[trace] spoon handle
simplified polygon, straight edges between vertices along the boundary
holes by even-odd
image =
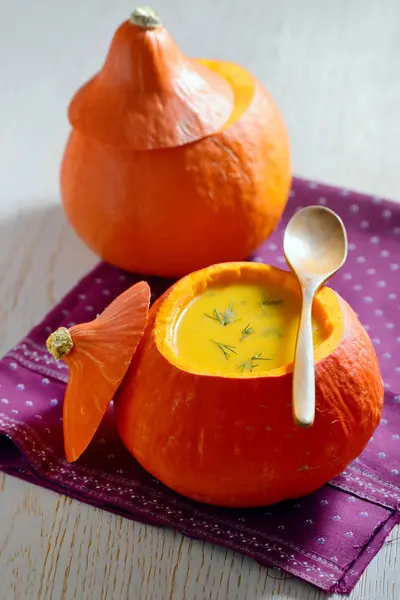
[[[312,305],[314,293],[309,287],[303,287],[303,293],[302,310],[299,325],[296,344],[294,365],[292,398],[293,406],[293,417],[296,424],[303,427],[308,427],[313,424],[315,415],[315,385],[314,354],[312,324]]]

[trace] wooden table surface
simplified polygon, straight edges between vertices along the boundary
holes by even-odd
[[[400,114],[400,3],[396,0],[330,0],[267,0],[157,0],[154,5],[181,47],[192,56],[218,57],[240,62],[254,72],[273,93],[285,116],[291,137],[294,173],[399,200]],[[60,160],[68,130],[66,106],[74,90],[100,66],[115,28],[135,7],[126,0],[71,0],[62,3],[51,0],[16,0],[3,3],[0,24],[0,348],[3,354],[39,320],[96,260],[82,245],[66,223],[59,204],[58,174]],[[140,525],[0,474],[0,600],[116,599],[149,600],[262,600],[272,598],[312,600],[325,596],[312,587],[221,548],[187,539],[171,531]],[[400,545],[398,528],[363,576],[351,597],[355,599],[399,599],[400,582]]]

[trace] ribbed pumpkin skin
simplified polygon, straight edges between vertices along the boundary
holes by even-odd
[[[83,241],[99,256],[110,263],[133,272],[177,277],[214,263],[245,259],[275,228],[285,208],[291,181],[288,139],[284,122],[273,100],[257,81],[254,96],[249,106],[238,120],[217,134],[180,147],[146,151],[137,151],[104,144],[75,130],[71,132],[62,163],[61,174],[62,199],[68,219]]]
[[[116,415],[119,432],[126,447],[151,474],[176,491],[197,501],[231,507],[246,507],[267,505],[309,494],[336,476],[361,453],[379,422],[383,403],[383,387],[377,357],[369,337],[352,309],[332,291],[335,300],[332,310],[339,306],[344,318],[343,337],[336,349],[316,364],[316,417],[314,425],[306,430],[293,425],[291,398],[292,373],[286,373],[281,376],[246,379],[230,379],[190,374],[172,365],[157,349],[154,321],[159,305],[153,307],[147,329],[116,400]]]

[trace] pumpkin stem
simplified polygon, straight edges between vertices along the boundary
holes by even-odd
[[[130,17],[130,22],[139,27],[146,29],[154,29],[158,27],[162,26],[162,22],[156,12],[151,8],[146,6],[136,8]]]
[[[47,338],[46,345],[48,350],[53,356],[57,360],[62,359],[70,353],[74,345],[71,335],[68,329],[64,327],[60,327]]]

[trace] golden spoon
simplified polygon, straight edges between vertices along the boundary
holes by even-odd
[[[294,362],[293,379],[293,417],[296,424],[307,428],[313,424],[315,415],[315,382],[313,337],[311,316],[313,299],[317,291],[345,262],[347,255],[347,236],[343,222],[333,211],[323,206],[318,205],[304,208],[298,211],[291,219],[286,228],[284,236],[284,252],[288,265],[297,277],[300,284],[302,296],[302,308],[297,337]]]

